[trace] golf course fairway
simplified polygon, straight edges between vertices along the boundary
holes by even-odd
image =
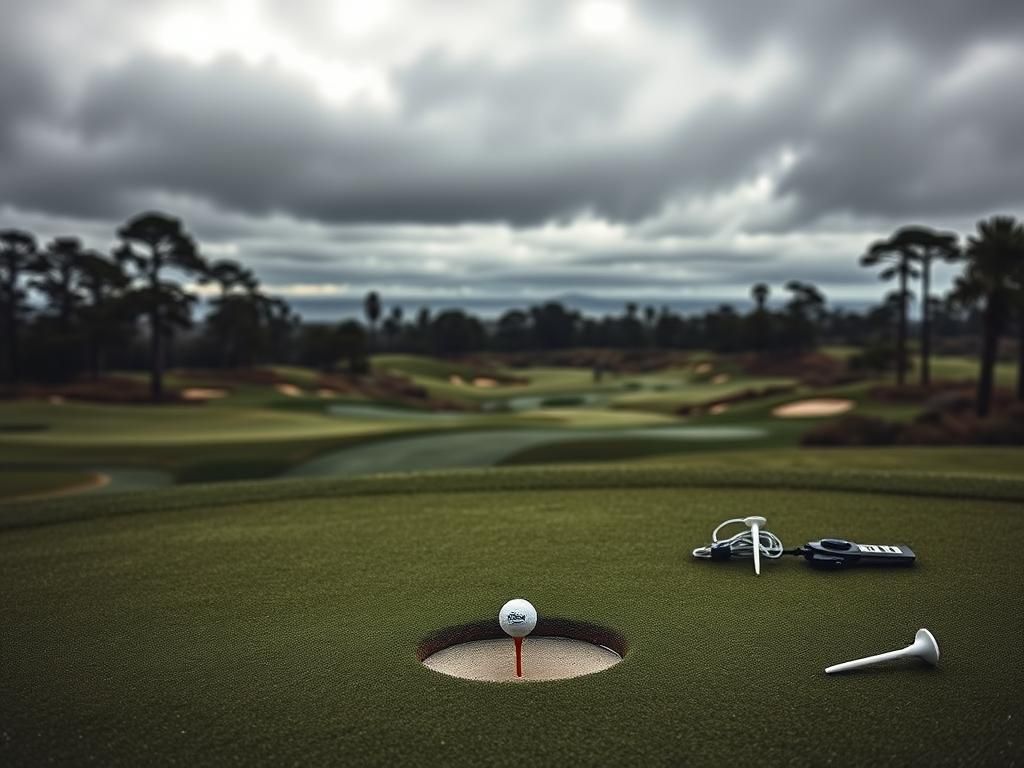
[[[1024,482],[1015,479],[859,472],[703,471],[641,465],[509,469],[211,485],[8,505],[0,509],[0,627],[0,765],[55,763],[224,765],[229,763],[478,765],[483,764],[844,764],[1010,764],[1020,759],[1024,725],[1020,552],[1024,545]],[[446,627],[490,618],[511,597],[526,597],[545,615],[601,624],[621,633],[629,647],[622,662],[598,674],[554,682],[511,684],[464,681],[428,670],[416,657],[421,640]],[[911,545],[919,558],[913,569],[818,572],[794,556],[766,564],[759,579],[748,562],[695,561],[690,554],[720,521],[757,512],[789,548],[825,536]],[[846,676],[824,676],[828,664],[908,645],[920,626],[935,632],[943,652],[937,669],[906,662]]]

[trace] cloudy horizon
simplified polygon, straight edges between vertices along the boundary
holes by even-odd
[[[0,34],[0,228],[24,228],[41,238],[77,233],[90,247],[109,248],[118,225],[143,210],[159,209],[181,218],[209,256],[238,259],[253,269],[269,290],[310,307],[349,307],[371,288],[411,311],[421,304],[503,307],[574,295],[594,304],[743,302],[752,282],[767,281],[779,295],[790,278],[815,282],[834,303],[860,304],[889,290],[856,262],[869,242],[911,222],[970,234],[977,220],[997,213],[1024,216],[1024,105],[1016,85],[1024,65],[1024,4],[1018,2],[786,0],[772,5],[721,0],[582,0],[564,3],[520,2],[206,0],[42,0],[31,4],[4,0]],[[947,267],[938,274],[937,291],[952,274]]]

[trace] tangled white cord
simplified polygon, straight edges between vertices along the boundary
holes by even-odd
[[[725,520],[715,528],[712,534],[712,544],[695,548],[692,553],[694,557],[711,559],[712,555],[711,547],[719,544],[728,545],[732,557],[753,557],[753,538],[751,530],[748,528],[728,538],[719,540],[718,535],[720,530],[731,524],[737,524],[746,525],[744,519],[736,519]],[[761,556],[771,559],[780,558],[784,553],[784,548],[781,540],[774,533],[761,529],[759,533],[759,546]]]

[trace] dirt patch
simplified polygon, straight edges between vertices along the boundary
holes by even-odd
[[[772,412],[774,416],[782,418],[817,418],[834,416],[846,413],[853,409],[854,405],[853,400],[833,398],[821,398],[798,401],[777,406]]]

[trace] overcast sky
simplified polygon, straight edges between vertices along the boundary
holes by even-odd
[[[90,246],[108,248],[118,223],[143,210],[157,208],[182,217],[209,256],[236,258],[251,266],[270,289],[293,299],[319,298],[339,306],[375,287],[388,303],[521,304],[566,294],[585,294],[614,302],[745,298],[753,281],[810,280],[839,302],[878,297],[884,288],[856,262],[868,242],[910,222],[970,233],[977,219],[997,212],[1024,216],[1024,1],[1012,0],[584,0],[578,2],[449,0],[0,0],[0,226],[26,228],[42,238],[79,233]]]

